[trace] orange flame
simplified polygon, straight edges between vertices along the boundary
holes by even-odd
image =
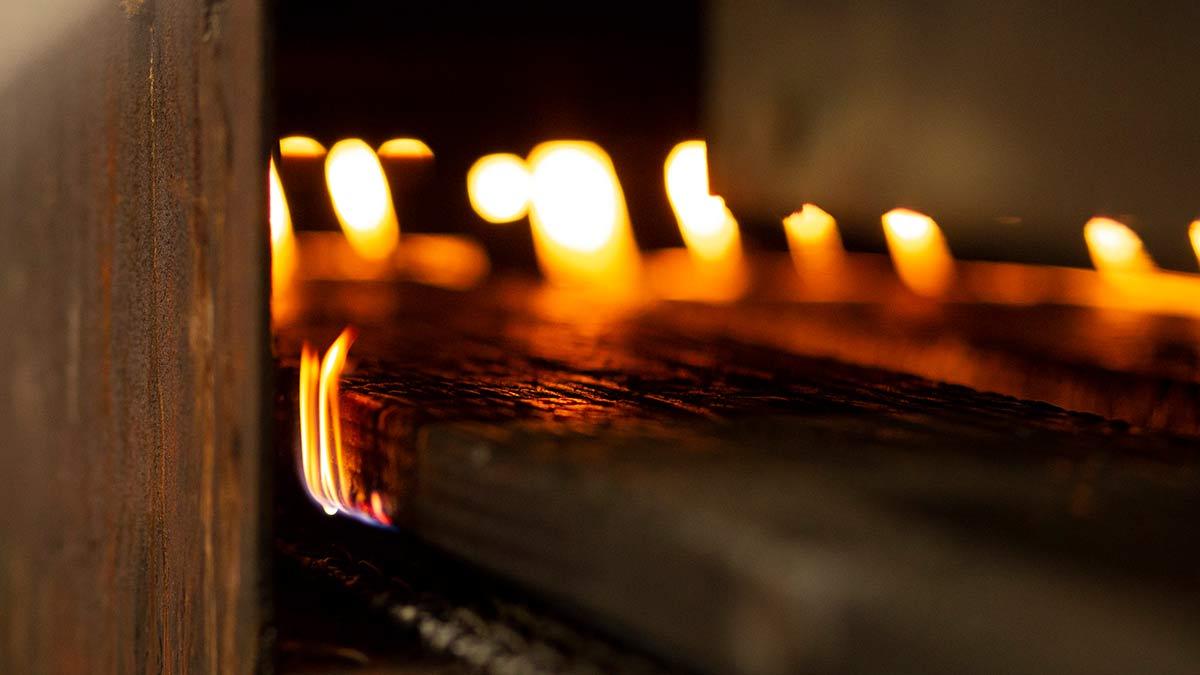
[[[280,153],[282,157],[287,158],[299,157],[308,158],[315,158],[324,156],[326,153],[326,148],[316,140],[309,137],[301,136],[289,136],[280,139]]]
[[[638,275],[639,255],[634,241],[622,190],[610,157],[598,145],[584,141],[551,141],[535,146],[528,160],[531,177],[531,208],[529,212],[535,248],[540,267],[548,279],[555,283],[626,294],[632,288]]]
[[[528,167],[521,157],[508,153],[494,153],[482,157],[473,164],[467,174],[468,197],[473,208],[479,216],[488,222],[497,224],[513,222],[525,216],[528,211],[530,198],[530,175]]]
[[[1189,236],[1193,250],[1197,258],[1198,262],[1200,262],[1200,219],[1199,219],[1192,222],[1189,228]]]
[[[269,215],[271,258],[272,304],[273,316],[278,319],[286,314],[291,301],[292,285],[297,267],[297,247],[290,212],[280,177],[273,158],[269,162]]]
[[[709,182],[706,143],[700,139],[678,143],[668,155],[664,165],[664,176],[669,201],[676,216],[685,244],[692,255],[703,262],[737,260],[741,259],[741,246],[738,225],[722,198],[709,193]]]
[[[1134,231],[1119,221],[1102,217],[1096,217],[1088,221],[1084,227],[1084,236],[1090,256],[1096,269],[1103,274],[1149,273],[1157,268],[1146,251],[1140,238]]]
[[[881,216],[889,252],[899,277],[910,290],[922,296],[937,297],[944,295],[950,285],[954,272],[954,262],[941,231],[933,219],[923,214],[905,209],[895,209]]]
[[[390,523],[381,506],[381,498],[374,494],[358,503],[350,493],[350,477],[342,443],[340,410],[338,405],[339,381],[350,348],[356,336],[354,329],[347,326],[329,348],[322,359],[306,341],[302,346],[299,379],[300,450],[302,479],[308,495],[330,515],[340,512],[373,522],[385,524]]]
[[[395,138],[385,142],[379,147],[377,154],[380,158],[395,159],[431,159],[434,155],[429,146],[424,142],[415,138]]]
[[[348,139],[339,142],[330,149],[325,164],[326,179],[336,214],[347,239],[359,256],[370,261],[379,261],[387,258],[393,254],[399,242],[399,226],[387,181],[378,157],[366,143],[359,139]]]
[[[300,425],[300,448],[302,476],[305,487],[310,496],[330,515],[337,512],[336,500],[328,497],[321,480],[322,467],[317,432],[318,407],[317,403],[319,384],[320,356],[306,341],[302,347],[299,376],[298,409]]]
[[[783,219],[783,223],[791,256],[797,271],[807,282],[818,285],[827,285],[836,281],[830,277],[839,272],[845,259],[845,253],[834,217],[816,205],[806,203],[797,211]]]

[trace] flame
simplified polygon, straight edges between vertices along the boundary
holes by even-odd
[[[280,140],[280,153],[282,157],[287,158],[299,157],[310,158],[323,157],[326,153],[326,148],[320,143],[313,138],[302,136],[288,136]]]
[[[792,259],[797,271],[809,283],[819,285],[833,283],[831,276],[841,271],[845,258],[845,253],[834,217],[816,205],[807,203],[798,210],[782,220]]]
[[[489,222],[498,224],[516,221],[525,216],[529,209],[531,176],[527,165],[521,157],[508,153],[496,153],[483,156],[472,165],[467,174],[468,197],[473,208],[480,217]]]
[[[376,261],[385,259],[393,254],[399,242],[399,227],[387,181],[378,157],[366,143],[358,139],[349,139],[338,142],[329,150],[325,165],[326,179],[336,213],[346,237],[358,255],[367,260]]]
[[[919,295],[934,297],[943,295],[949,287],[954,271],[954,262],[941,231],[933,219],[923,214],[905,209],[895,209],[881,216],[889,252],[898,275],[908,288]]]
[[[794,253],[805,253],[811,250],[833,250],[842,251],[842,244],[834,217],[814,204],[805,203],[799,210],[784,218],[783,222],[790,249]]]
[[[348,352],[356,336],[354,328],[346,327],[328,349],[322,359],[306,341],[302,346],[299,379],[300,448],[302,479],[308,494],[330,515],[340,512],[371,522],[390,524],[381,499],[376,493],[358,503],[350,493],[350,476],[342,444],[338,381],[344,368]]]
[[[278,319],[286,314],[290,303],[291,289],[297,267],[297,247],[290,212],[280,177],[273,158],[269,162],[269,216],[271,257],[272,307],[273,315]]]
[[[321,361],[318,385],[318,440],[321,484],[325,491],[326,498],[332,498],[344,508],[349,506],[348,483],[341,440],[340,412],[338,405],[338,379],[344,367],[348,350],[355,337],[354,329],[346,328],[328,349]]]
[[[620,292],[631,291],[638,274],[639,257],[633,237],[623,194],[611,159],[598,145],[584,141],[551,141],[535,146],[528,160],[531,178],[531,207],[529,212],[536,252],[541,270],[552,282],[568,285],[584,285],[597,289]]]
[[[1141,240],[1136,233],[1124,224],[1110,218],[1096,217],[1088,221],[1084,227],[1084,236],[1090,256],[1096,269],[1104,274],[1119,273],[1142,273],[1153,272],[1156,268],[1152,260],[1145,251]]]
[[[305,487],[310,496],[330,515],[337,512],[336,500],[327,495],[321,480],[321,466],[319,444],[317,433],[318,410],[317,405],[320,364],[320,356],[306,341],[302,347],[299,376],[298,407],[300,426],[300,448],[302,476]]]
[[[1191,244],[1197,258],[1198,262],[1200,262],[1200,219],[1192,222],[1189,228],[1189,236]]]
[[[395,159],[411,158],[416,159],[430,159],[434,156],[432,151],[426,143],[416,138],[395,138],[385,142],[379,147],[377,154],[380,158]]]
[[[664,165],[664,176],[669,201],[678,221],[683,239],[690,253],[701,261],[710,262],[741,258],[741,246],[737,223],[721,197],[710,194],[706,145],[703,140],[691,140],[677,144],[668,155]]]

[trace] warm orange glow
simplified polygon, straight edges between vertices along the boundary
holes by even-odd
[[[1102,273],[1142,273],[1153,272],[1156,268],[1137,234],[1124,224],[1110,218],[1096,217],[1085,223],[1084,236],[1090,256],[1096,269]]]
[[[801,209],[784,218],[783,223],[792,259],[797,271],[804,279],[806,283],[819,285],[837,282],[833,277],[841,271],[845,258],[845,253],[834,217],[814,204],[804,204]]]
[[[835,218],[815,204],[804,204],[801,209],[784,218],[783,222],[790,249],[794,252],[798,251],[835,249],[841,251],[842,245]]]
[[[517,155],[506,153],[496,153],[483,156],[473,164],[467,175],[468,197],[473,208],[480,217],[489,222],[498,224],[516,221],[525,216],[529,208],[530,192],[530,173],[525,161]]]
[[[349,470],[342,444],[340,411],[338,404],[338,382],[344,368],[349,349],[355,338],[354,328],[346,327],[322,357],[307,342],[302,345],[299,379],[300,450],[302,478],[307,492],[329,515],[341,512],[366,520],[386,524],[390,523],[380,498],[374,494],[369,500],[363,495],[351,495]]]
[[[599,290],[626,292],[634,287],[638,272],[639,260],[622,191],[610,158],[598,145],[584,141],[551,141],[539,145],[531,152],[528,162],[531,175],[531,207],[529,212],[536,252],[541,270],[552,282],[569,285],[584,285]]]
[[[321,484],[327,496],[334,496],[335,501],[344,507],[350,504],[348,489],[349,481],[345,471],[345,461],[341,440],[340,410],[338,404],[338,380],[344,367],[349,348],[356,336],[352,328],[346,328],[328,349],[321,361],[318,385],[318,441],[321,472]]]
[[[269,215],[271,258],[272,302],[273,317],[279,318],[286,314],[291,300],[291,290],[297,266],[297,247],[290,212],[280,177],[273,158],[269,162]]]
[[[309,137],[301,136],[288,136],[280,140],[280,153],[282,157],[287,158],[299,157],[310,158],[323,157],[326,153],[326,148],[316,140]]]
[[[669,154],[664,165],[664,175],[668,198],[679,224],[682,236],[689,252],[700,260],[706,262],[741,259],[741,246],[737,223],[721,197],[709,193],[709,184],[706,145],[702,140],[691,140],[677,144]]]
[[[437,234],[409,234],[404,236],[398,255],[397,268],[404,278],[427,285],[456,290],[466,290],[477,286],[487,275],[490,269],[490,263],[486,250],[476,239],[463,235]]]
[[[1192,222],[1189,228],[1189,236],[1193,250],[1197,258],[1198,262],[1200,262],[1200,219]]]
[[[329,150],[325,167],[326,179],[336,214],[346,237],[358,255],[367,260],[381,260],[392,255],[399,241],[399,227],[388,184],[378,157],[366,143],[358,139],[349,139],[338,142]]]
[[[919,295],[934,297],[943,295],[949,288],[954,272],[954,262],[941,231],[933,219],[923,214],[905,209],[895,209],[883,215],[882,221],[889,252],[898,275],[908,288]]]
[[[426,143],[416,138],[396,138],[384,142],[379,148],[377,153],[380,158],[392,159],[415,158],[431,158],[435,155]]]
[[[318,416],[317,399],[320,364],[320,357],[306,341],[302,346],[299,377],[298,408],[300,427],[300,448],[302,476],[306,490],[314,500],[330,515],[337,512],[336,499],[325,491],[321,478],[321,461],[318,436]]]

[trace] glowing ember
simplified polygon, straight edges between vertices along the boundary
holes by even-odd
[[[905,209],[895,209],[881,216],[889,252],[898,275],[908,288],[919,295],[934,297],[942,296],[949,288],[954,272],[954,262],[944,238],[936,223],[926,215]]]
[[[316,140],[309,137],[301,136],[289,136],[280,140],[280,153],[282,157],[287,158],[299,157],[312,158],[323,157],[326,153],[326,148]]]
[[[380,146],[376,154],[381,158],[395,159],[402,158],[415,158],[426,159],[434,156],[432,151],[426,143],[416,138],[396,138],[387,141]]]
[[[377,155],[366,143],[358,139],[349,139],[338,142],[330,150],[325,164],[326,179],[336,213],[346,237],[358,255],[368,260],[381,260],[393,255],[399,240],[399,227],[387,181]]]
[[[639,258],[632,234],[623,194],[610,158],[598,145],[583,141],[553,141],[538,145],[530,154],[531,192],[530,218],[537,257],[543,273],[553,282],[570,285],[585,285],[595,289],[624,292],[632,287],[638,274]]]
[[[1189,228],[1189,236],[1193,249],[1199,263],[1200,261],[1200,219],[1192,222]]]
[[[350,491],[350,478],[341,438],[341,421],[338,403],[338,381],[344,368],[348,352],[355,338],[355,331],[347,326],[321,358],[307,342],[302,346],[299,380],[300,449],[302,478],[308,495],[330,515],[340,512],[374,523],[389,525],[390,521],[384,510],[382,501],[378,496],[352,495]]]
[[[1143,273],[1155,271],[1156,267],[1144,249],[1141,239],[1127,226],[1113,219],[1099,217],[1090,219],[1084,226],[1084,237],[1095,268],[1102,273]]]
[[[706,145],[704,141],[691,140],[677,144],[667,157],[664,167],[664,174],[668,199],[677,218],[684,241],[689,251],[702,261],[716,261],[741,258],[741,248],[737,222],[721,197],[709,193],[709,184]]]
[[[474,163],[467,174],[468,197],[473,208],[480,217],[489,222],[498,224],[516,221],[525,216],[529,208],[530,192],[530,174],[525,161],[517,155],[506,153],[497,153],[484,156]]]
[[[279,318],[286,313],[285,308],[289,304],[292,285],[297,266],[297,251],[290,211],[279,175],[273,158],[269,163],[269,215],[271,258],[272,302],[273,317]]]

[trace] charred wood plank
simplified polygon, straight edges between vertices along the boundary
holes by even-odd
[[[1187,672],[1200,656],[1199,544],[1189,535],[1200,509],[1200,457],[1194,439],[1131,428],[1127,423],[906,375],[778,351],[728,329],[746,310],[727,307],[717,328],[691,320],[682,306],[606,316],[598,306],[570,316],[547,311],[541,291],[525,286],[464,297],[408,287],[328,287],[310,299],[308,322],[284,330],[279,342],[285,354],[301,337],[328,334],[349,318],[363,331],[341,393],[356,492],[381,494],[396,522],[449,551],[534,589],[566,609],[702,670],[754,673],[815,672]]]

